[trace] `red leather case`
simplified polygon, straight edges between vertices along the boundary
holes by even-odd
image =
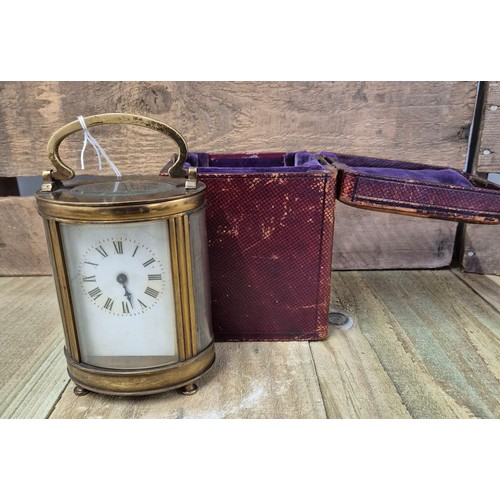
[[[212,302],[212,320],[215,339],[219,341],[272,340],[321,340],[327,337],[335,202],[337,193],[341,201],[364,208],[405,213],[411,215],[493,223],[500,223],[500,188],[494,185],[478,186],[455,170],[417,164],[330,153],[296,153],[218,154],[195,153],[189,155],[187,164],[198,167],[198,178],[207,185],[207,224]]]
[[[207,185],[207,222],[211,284],[213,329],[216,340],[315,340],[327,338],[336,179],[336,170],[323,170],[317,166],[301,168],[293,164],[293,157],[280,155],[212,155],[208,158],[211,168],[199,168],[199,179]]]

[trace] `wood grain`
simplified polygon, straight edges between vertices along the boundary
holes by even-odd
[[[474,290],[479,295],[496,309],[500,312],[500,276],[486,275],[480,275],[471,273],[463,272],[457,269],[452,269],[452,272]]]
[[[500,313],[449,271],[383,271],[363,272],[333,273],[333,307],[353,314],[355,327],[345,332],[337,331],[325,342],[311,344],[328,417],[361,417],[388,418],[408,416],[415,418],[497,418],[500,414],[500,343]],[[337,387],[331,384],[332,377],[338,381]]]
[[[452,260],[457,226],[455,222],[426,219],[359,209],[337,202],[336,209],[332,266],[333,270],[438,268],[449,266]]]
[[[465,163],[468,130],[472,120],[476,89],[476,82],[2,82],[0,86],[0,146],[2,153],[0,160],[0,176],[38,175],[49,166],[46,154],[46,146],[49,136],[61,126],[76,119],[77,114],[89,115],[107,112],[125,112],[141,114],[164,121],[180,131],[186,137],[190,151],[237,152],[312,150],[325,150],[452,166],[461,169]],[[126,173],[157,173],[175,149],[169,140],[154,132],[134,127],[109,126],[92,129],[115,163]],[[61,153],[69,164],[77,168],[82,139],[81,134],[73,136],[63,143]],[[94,153],[89,151],[87,165],[96,165]]]
[[[500,253],[498,249],[500,248],[500,225],[490,226],[470,225],[470,224],[465,227],[463,246],[462,261],[462,267],[465,271],[474,273],[500,275]]]
[[[478,173],[487,173],[500,172],[500,82],[496,81],[487,82],[481,126],[480,139],[475,170]]]
[[[66,371],[66,361],[63,354],[64,340],[54,284],[51,277],[20,278],[0,278],[0,342],[2,346],[0,353],[0,418],[47,418],[69,380]]]
[[[216,343],[217,360],[212,370],[200,379],[198,394],[189,398],[174,392],[148,397],[110,397],[92,394],[77,398],[73,393],[74,383],[68,383],[65,360],[62,352],[63,336],[54,286],[50,277],[8,277],[0,279],[0,339],[2,346],[0,353],[0,417],[5,418],[55,418],[62,419],[117,418],[121,419],[176,418],[301,418],[498,418],[500,414],[500,282],[498,278],[444,271],[395,271],[333,272],[332,309],[346,311],[354,320],[354,326],[347,331],[332,327],[327,341],[309,342]]]
[[[80,114],[87,115],[109,112],[128,112],[146,115],[169,123],[183,133],[192,151],[226,152],[326,150],[453,166],[460,169],[464,166],[467,148],[467,132],[472,119],[476,88],[475,82],[28,82],[0,82],[0,149],[0,176],[40,175],[41,171],[50,167],[46,154],[46,142],[54,131]],[[356,269],[394,267],[439,267],[450,263],[454,227],[451,222],[442,224],[358,211],[342,207],[338,209],[334,264],[335,269]],[[40,219],[31,200],[0,198],[0,213],[7,224],[0,228],[0,275],[26,275],[50,273]],[[111,126],[95,128],[91,130],[124,173],[157,173],[176,149],[167,138],[152,131],[134,127]],[[78,169],[82,134],[69,137],[61,147],[62,156],[68,164]],[[85,156],[88,173],[95,172],[96,159],[90,147]],[[418,248],[409,249],[412,234]]]
[[[72,383],[67,387],[50,418],[195,418],[199,419],[264,418],[325,418],[325,411],[308,343],[250,343],[216,343],[216,362],[211,371],[200,379],[198,393],[191,397],[172,392],[150,397],[111,397],[92,394],[81,397],[74,396]]]
[[[0,197],[0,215],[2,222],[0,226],[0,275],[6,276],[27,275],[48,275],[52,274],[47,248],[42,219],[38,214],[34,197]]]
[[[500,172],[500,82],[485,82],[486,87],[481,117],[478,143],[473,160],[472,173],[484,177],[489,173]],[[498,250],[500,243],[500,226],[489,227],[466,224],[463,230],[461,264],[465,271],[475,273],[500,275],[500,254]]]

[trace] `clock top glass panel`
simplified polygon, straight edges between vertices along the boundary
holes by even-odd
[[[56,202],[75,204],[87,204],[96,206],[101,205],[149,203],[186,197],[195,195],[205,188],[204,183],[198,183],[197,188],[186,192],[185,185],[185,179],[156,176],[124,176],[120,178],[105,176],[78,176],[69,181],[65,181],[63,186],[49,193],[36,193],[41,198],[51,199]]]

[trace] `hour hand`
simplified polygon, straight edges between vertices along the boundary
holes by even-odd
[[[130,304],[133,309],[132,296],[132,295],[128,290],[126,285],[128,281],[128,277],[125,274],[121,273],[116,278],[118,283],[122,284],[125,290],[125,292],[124,296],[126,297]]]

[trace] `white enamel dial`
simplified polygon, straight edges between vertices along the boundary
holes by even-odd
[[[177,341],[174,296],[171,271],[169,233],[166,220],[144,222],[101,224],[60,224],[62,242],[70,286],[70,290],[82,361],[91,365],[115,368],[140,368],[177,362]]]
[[[120,238],[109,237],[95,242],[84,252],[79,268],[81,283],[84,290],[84,296],[96,307],[114,316],[136,316],[140,314],[144,314],[157,305],[165,285],[165,269],[163,263],[153,249],[137,240],[128,237]]]

